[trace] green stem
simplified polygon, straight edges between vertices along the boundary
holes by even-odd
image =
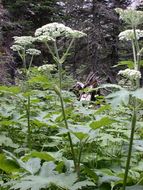
[[[34,55],[32,55],[31,58],[28,69],[27,73],[28,73],[31,67],[33,60]]]
[[[78,158],[77,164],[77,168],[78,178],[80,175],[80,166],[81,158],[82,154],[83,146],[80,140],[80,146]]]
[[[63,63],[68,54],[73,44],[75,39],[73,37],[66,51],[63,55],[61,59],[61,60]]]
[[[32,149],[31,142],[31,133],[30,120],[30,95],[28,95],[27,104],[26,115],[27,113],[27,126],[28,130],[27,139],[27,143],[30,150]]]
[[[134,65],[134,69],[137,70],[138,66],[137,67],[137,62],[136,51],[134,41],[132,39],[132,47],[133,51]]]
[[[69,133],[69,128],[67,120],[65,111],[63,98],[62,95],[62,64],[64,61],[73,43],[74,39],[73,38],[65,54],[63,54],[62,58],[60,58],[58,50],[56,40],[54,43],[54,53],[48,44],[46,42],[46,45],[53,58],[56,62],[58,66],[59,82],[59,89],[60,89],[58,93],[60,99],[62,111],[63,118],[64,120],[65,126],[68,131],[67,133],[70,145],[72,156],[74,164],[75,171],[77,172],[77,176],[78,174],[76,159],[74,148],[70,132]]]
[[[75,169],[76,173],[77,172],[77,168],[76,161],[75,152],[74,151],[73,144],[70,132],[68,131],[67,133],[70,145],[72,155]],[[61,105],[63,118],[64,120],[66,129],[69,130],[69,129],[66,116],[65,111],[63,99],[61,94],[60,92],[60,96],[59,94]]]
[[[54,41],[54,46],[55,54],[58,60],[60,60],[60,58],[58,50],[56,41]]]
[[[49,51],[56,63],[58,63],[57,57],[56,57],[54,53],[50,47],[47,42],[45,43]]]
[[[140,49],[137,37],[136,29],[137,28],[133,27],[134,36],[135,40],[135,45],[137,58],[137,70],[141,69],[140,68],[140,55],[138,54],[140,50]]]
[[[60,92],[61,94],[62,84],[62,63],[61,63],[59,54],[56,42],[55,40],[54,44],[54,48],[56,57],[58,61],[57,64],[58,64],[58,68],[59,80],[59,84]]]
[[[132,151],[133,142],[134,138],[134,134],[136,125],[136,110],[134,107],[132,118],[131,125],[131,129],[130,140],[128,153],[126,165],[124,179],[123,183],[123,187],[122,190],[126,190],[126,186],[127,182],[128,174],[130,166],[130,163]],[[136,105],[136,102],[135,103]]]

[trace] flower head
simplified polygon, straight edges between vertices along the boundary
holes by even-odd
[[[135,39],[134,31],[132,30],[126,30],[122,32],[119,34],[119,40],[123,40],[130,41]],[[137,29],[136,31],[136,35],[137,39],[141,39],[139,38],[143,37],[143,30],[141,30]]]
[[[37,41],[42,42],[55,41],[54,39],[45,34],[43,35],[37,36],[36,39]]]
[[[39,68],[38,66],[38,71],[53,71],[55,69],[55,65],[51,64],[47,64],[40,66]]]
[[[19,45],[14,44],[16,45],[12,45],[10,48],[14,51],[21,51],[25,49],[21,46]]]
[[[26,54],[33,55],[40,55],[41,53],[41,51],[33,48],[28,49],[26,50]]]
[[[35,33],[35,36],[39,38],[41,37],[41,39],[46,40],[48,40],[49,37],[49,40],[54,40],[58,37],[63,37],[63,36],[67,37],[78,38],[85,36],[86,34],[82,32],[76,30],[72,30],[71,28],[66,26],[63,24],[54,22],[54,23],[47,24],[43,26],[42,27],[37,29]],[[47,39],[46,38],[47,36]]]
[[[139,26],[138,25],[143,23],[143,11],[139,11],[131,9],[126,9],[124,10],[120,8],[117,8],[115,9],[117,13],[119,13],[121,19],[125,22],[133,27]]]
[[[24,46],[30,45],[36,40],[31,36],[19,36],[21,37],[15,36],[14,39],[14,43],[19,45]]]
[[[134,80],[139,79],[141,78],[141,74],[140,71],[135,70],[133,69],[127,69],[123,70],[120,70],[118,74],[130,79],[130,80]]]

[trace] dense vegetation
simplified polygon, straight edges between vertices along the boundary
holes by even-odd
[[[14,42],[11,49],[19,60],[22,66],[17,69],[17,74],[15,80],[15,85],[11,86],[1,85],[0,88],[0,133],[0,184],[2,190],[14,189],[21,190],[76,190],[80,189],[85,190],[143,190],[143,139],[143,121],[142,117],[143,93],[143,89],[140,84],[141,78],[140,69],[142,65],[142,59],[143,49],[140,40],[143,36],[143,31],[138,28],[143,22],[143,12],[129,9],[125,10],[119,8],[115,10],[126,25],[127,29],[119,34],[119,39],[122,43],[126,43],[132,47],[133,60],[122,61],[117,65],[125,69],[118,72],[119,81],[118,84],[105,84],[101,85],[96,88],[87,87],[80,91],[80,94],[90,95],[93,91],[98,92],[102,89],[106,90],[108,95],[96,94],[94,101],[79,101],[75,94],[69,90],[75,82],[66,69],[67,60],[77,42],[84,41],[89,35],[61,24],[54,22],[43,26],[37,29],[33,35],[32,31],[25,36],[14,37]],[[34,66],[35,62],[43,51],[48,53],[50,57],[50,64],[44,60],[43,66]],[[13,6],[25,5],[27,11],[27,2],[22,0],[19,4]],[[57,1],[43,1],[43,3],[54,3]],[[37,27],[35,22],[32,30]],[[16,7],[10,7],[12,12]],[[9,5],[9,1],[7,1],[7,6]]]

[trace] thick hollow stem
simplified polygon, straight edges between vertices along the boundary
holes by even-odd
[[[123,186],[122,190],[126,190],[126,186],[127,182],[128,174],[130,166],[130,163],[132,151],[133,142],[134,138],[134,134],[136,125],[136,110],[134,107],[132,118],[131,125],[131,129],[130,140],[128,153],[127,160],[126,164],[124,177]]]

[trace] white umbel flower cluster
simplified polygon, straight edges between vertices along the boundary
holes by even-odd
[[[143,23],[143,11],[139,11],[130,9],[126,9],[124,10],[120,8],[117,8],[115,9],[118,14],[119,12],[120,18],[121,19],[125,22],[133,27],[133,26],[135,27],[139,26],[138,25]]]
[[[55,41],[54,39],[44,34],[44,35],[37,36],[36,39],[37,41],[42,42]]]
[[[30,45],[36,40],[31,36],[22,36],[18,37],[20,36],[15,36],[14,39],[14,43],[19,45],[24,46]]]
[[[55,69],[55,65],[51,64],[47,64],[40,66],[39,68],[38,66],[38,71],[53,71]]]
[[[132,69],[126,69],[124,70],[120,70],[118,73],[118,74],[123,76],[131,80],[141,79],[139,78],[141,78],[141,74],[140,71],[139,71]]]
[[[54,40],[58,37],[64,37],[62,36],[73,38],[79,38],[85,36],[86,36],[86,34],[82,32],[76,30],[72,30],[71,28],[66,26],[63,24],[54,22],[54,23],[47,24],[43,26],[42,27],[37,29],[35,33],[35,36],[40,39],[41,36],[41,39],[45,39],[47,41],[49,37],[49,40]]]
[[[132,30],[126,30],[122,32],[119,34],[119,40],[131,41],[135,39],[134,31]],[[138,30],[136,30],[136,35],[138,41],[142,36],[143,38],[143,30],[136,29]]]
[[[16,45],[12,45],[10,48],[14,51],[18,51],[17,52],[25,50],[24,49],[22,46],[18,45],[14,44]]]
[[[26,54],[33,55],[33,56],[36,55],[34,56],[39,55],[41,54],[41,51],[33,48],[28,49],[26,50]]]

